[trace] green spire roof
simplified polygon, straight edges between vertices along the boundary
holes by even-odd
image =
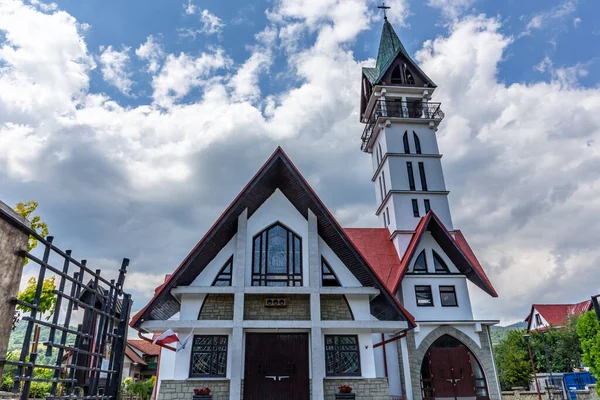
[[[395,59],[400,51],[401,52],[408,57],[405,47],[404,47],[389,21],[385,18],[384,20],[377,59],[376,67],[378,78],[386,72],[390,65]]]
[[[384,22],[382,30],[378,53],[377,60],[375,68],[364,67],[362,71],[372,84],[378,84],[381,80],[396,58],[401,54],[417,71],[423,75],[424,80],[429,82],[432,86],[436,86],[419,67],[410,56],[386,17],[384,18]]]

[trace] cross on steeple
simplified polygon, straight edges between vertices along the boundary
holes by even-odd
[[[382,1],[382,5],[381,5],[376,8],[381,9],[384,11],[384,19],[388,20],[387,19],[386,11],[391,8],[390,6],[386,6],[384,1],[383,3]]]

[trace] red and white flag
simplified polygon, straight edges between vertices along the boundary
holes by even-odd
[[[164,332],[160,335],[154,339],[153,344],[164,345],[176,342],[179,342],[179,340],[175,333],[172,329],[168,329],[168,330]]]

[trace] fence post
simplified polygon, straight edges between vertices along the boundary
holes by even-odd
[[[26,250],[29,235],[25,230],[30,227],[30,223],[0,200],[0,271],[3,271],[0,275],[0,377],[2,374],[5,362],[15,309],[15,304],[11,299],[15,298],[18,294],[23,268],[24,258],[18,255],[18,250]]]

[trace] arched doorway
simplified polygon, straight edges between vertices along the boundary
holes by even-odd
[[[450,335],[444,335],[437,339],[426,352],[421,367],[421,382],[422,398],[426,400],[430,399],[443,400],[489,400],[487,385],[484,373],[479,362],[466,346]]]

